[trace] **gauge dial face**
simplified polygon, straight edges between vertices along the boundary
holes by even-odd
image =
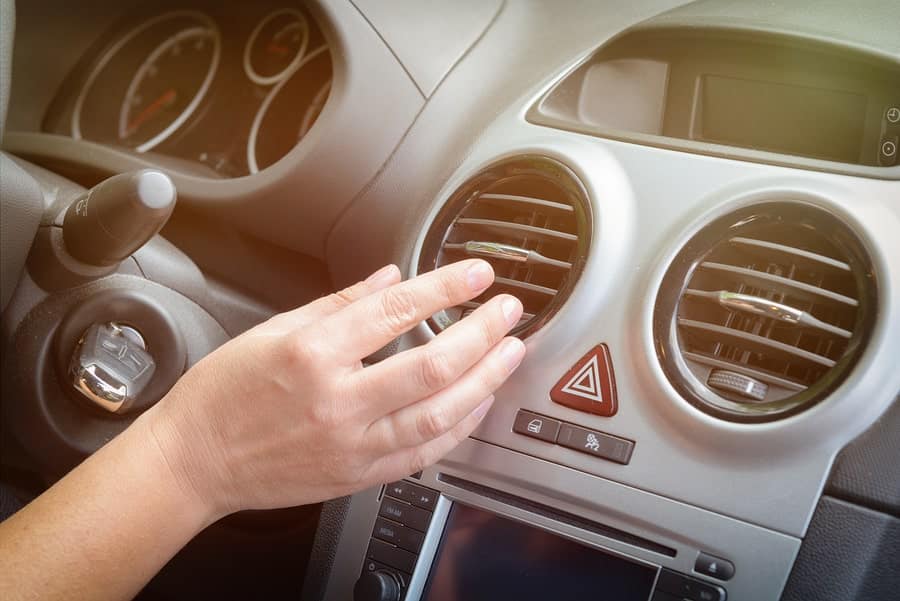
[[[104,53],[89,76],[77,100],[73,116],[72,137],[120,144],[142,152],[148,151],[166,140],[187,122],[205,98],[217,70],[220,56],[220,35],[213,21],[203,14],[190,11],[175,11],[145,21],[121,38]],[[106,115],[117,115],[118,119],[107,119]],[[91,120],[85,117],[90,112]]]
[[[287,79],[280,81],[267,95],[254,119],[249,136],[247,150],[247,162],[250,173],[256,173],[272,164],[292,150],[307,134],[324,108],[331,90],[332,76],[331,56],[326,45],[322,45],[305,54],[300,64]]]
[[[270,13],[260,21],[251,34],[245,47],[243,60],[245,72],[250,80],[259,85],[265,86],[272,85],[287,78],[302,62],[309,45],[310,29],[308,20],[300,11],[293,9],[284,9]]]

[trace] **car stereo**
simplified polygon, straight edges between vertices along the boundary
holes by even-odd
[[[619,601],[726,601],[727,593],[723,586],[679,573],[648,561],[603,547],[553,529],[552,522],[542,527],[529,522],[444,496],[436,491],[409,481],[400,481],[385,486],[362,572],[354,589],[354,601],[495,601],[500,598],[521,601],[582,601],[595,598]],[[735,568],[726,560],[711,557],[705,566],[720,578],[727,580]],[[568,519],[563,513],[552,516],[562,524]],[[529,509],[538,513],[548,509],[532,504]],[[667,555],[672,550],[657,544],[662,554]],[[653,541],[637,541],[652,549]]]

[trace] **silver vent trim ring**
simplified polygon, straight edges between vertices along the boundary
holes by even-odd
[[[687,401],[711,415],[732,421],[761,422],[777,420],[800,412],[823,400],[841,384],[862,354],[873,328],[877,310],[877,284],[873,266],[863,244],[848,225],[830,213],[806,202],[783,201],[757,204],[726,215],[705,226],[684,245],[664,276],[654,310],[654,340],[658,357],[669,381]]]
[[[521,299],[525,308],[522,319],[511,333],[523,338],[538,330],[553,316],[571,292],[584,266],[593,229],[590,203],[584,187],[573,171],[559,161],[540,155],[522,155],[495,163],[470,178],[453,193],[436,216],[425,237],[419,259],[418,272],[423,273],[451,262],[474,257],[484,258],[492,264],[496,274],[495,284],[478,298],[435,315],[427,322],[434,332],[439,332],[466,315],[492,296],[506,291]]]

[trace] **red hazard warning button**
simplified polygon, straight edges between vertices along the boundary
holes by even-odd
[[[606,417],[613,416],[618,408],[614,375],[611,358],[608,347],[604,344],[599,344],[592,349],[577,362],[559,381],[550,392],[550,397],[555,402],[579,410]]]

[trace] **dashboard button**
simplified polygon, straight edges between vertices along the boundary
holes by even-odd
[[[550,397],[554,402],[571,408],[606,417],[615,415],[618,409],[616,389],[611,357],[608,347],[604,344],[599,344],[582,357],[557,383],[550,392]]]
[[[435,507],[438,494],[436,491],[417,485],[409,484],[407,488],[407,500],[416,506],[432,511]]]
[[[883,166],[891,166],[896,163],[898,156],[898,136],[892,136],[894,137],[882,139],[879,150],[879,164]]]
[[[403,588],[394,570],[383,570],[367,571],[359,578],[354,586],[353,601],[401,601]]]
[[[727,597],[726,591],[721,587],[704,582],[664,568],[660,573],[657,583],[657,589],[671,594],[679,598],[694,601],[726,601]]]
[[[408,573],[397,570],[379,562],[373,560],[367,559],[364,563],[363,573],[368,572],[372,572],[378,570],[385,570],[394,572],[399,578],[401,586],[405,587],[409,582],[411,575]]]
[[[632,441],[607,434],[564,423],[560,429],[557,441],[559,445],[594,456],[625,465],[629,463],[635,445]]]
[[[438,493],[432,490],[418,485],[403,481],[398,481],[386,485],[386,495],[390,497],[408,502],[412,504],[429,510],[433,510],[437,499]]]
[[[389,497],[385,497],[382,502],[379,515],[400,523],[422,532],[426,531],[430,522],[431,517],[431,513],[423,509],[413,506],[409,504]]]
[[[424,534],[387,519],[383,518],[377,518],[373,534],[374,537],[402,548],[414,553],[418,553],[424,538]]]
[[[562,422],[523,410],[519,410],[515,419],[513,426],[513,431],[520,434],[548,442],[552,443],[556,442],[561,423]]]
[[[695,561],[694,571],[701,574],[724,581],[730,580],[734,576],[735,570],[733,563],[727,560],[706,554],[701,552]]]
[[[885,113],[885,118],[889,123],[894,124],[900,123],[900,107],[892,106],[887,109]]]
[[[386,485],[385,494],[390,497],[402,500],[407,500],[410,484],[403,481],[397,481]]]
[[[399,548],[379,540],[375,539],[370,541],[366,556],[367,558],[407,573],[412,573],[416,562],[417,556],[410,552]]]

